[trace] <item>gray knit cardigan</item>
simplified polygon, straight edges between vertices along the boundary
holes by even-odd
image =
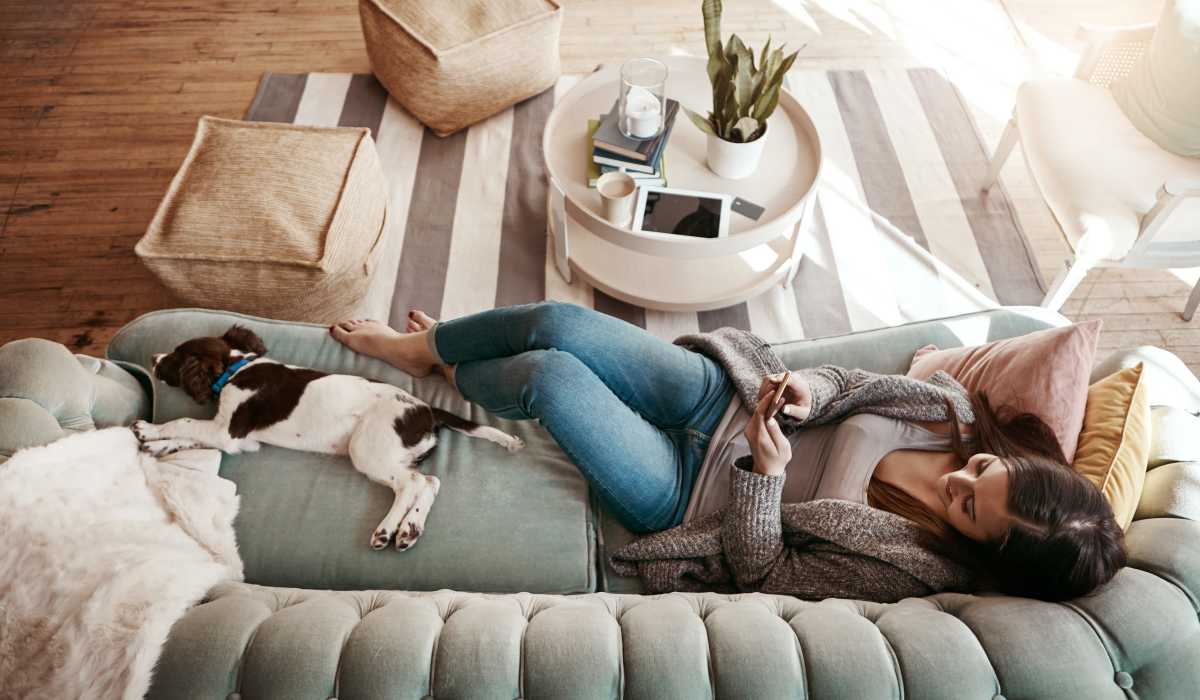
[[[967,591],[973,587],[972,571],[944,543],[903,517],[858,503],[832,499],[780,504],[785,477],[755,474],[739,459],[739,467],[732,467],[729,505],[713,514],[677,527],[633,540],[609,557],[618,574],[640,577],[647,593],[712,590],[721,592],[758,591],[791,595],[809,599],[840,597],[886,602],[943,591]],[[797,372],[808,382],[813,399],[809,416],[801,422],[779,414],[783,432],[837,421],[860,411],[913,421],[947,421],[947,398],[962,423],[975,420],[965,388],[943,371],[925,381],[827,365]],[[766,342],[746,331],[723,327],[715,332],[681,337],[675,343],[712,357],[724,367],[745,406],[754,406],[763,377],[786,370],[782,362]]]

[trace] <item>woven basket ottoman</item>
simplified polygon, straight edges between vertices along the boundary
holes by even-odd
[[[373,72],[392,97],[439,136],[449,135],[551,87],[560,74],[559,44],[562,10],[555,0],[359,0],[359,10],[367,51]]]
[[[359,311],[370,286],[372,273],[387,238],[387,184],[368,128],[327,128],[229,120],[203,116],[190,150],[135,251],[161,282],[187,304],[286,320],[331,323]]]

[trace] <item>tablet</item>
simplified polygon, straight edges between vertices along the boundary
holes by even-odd
[[[704,238],[715,238],[728,235],[732,195],[701,192],[654,186],[644,186],[639,189],[632,229],[640,231],[682,235]]]

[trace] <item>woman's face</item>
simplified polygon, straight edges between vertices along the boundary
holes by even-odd
[[[981,453],[972,456],[962,468],[945,474],[937,481],[939,499],[945,508],[946,521],[963,535],[973,540],[984,542],[997,540],[1007,532],[1011,519],[1007,509],[1009,481],[1008,467],[1002,460],[994,455]]]

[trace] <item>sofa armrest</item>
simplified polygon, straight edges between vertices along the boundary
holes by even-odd
[[[1148,572],[1174,585],[1187,597],[1195,611],[1200,615],[1200,522],[1188,519],[1159,517],[1134,521],[1126,533],[1126,543],[1129,554],[1129,566]]]
[[[148,380],[140,369],[82,355],[74,355],[63,345],[43,339],[31,338],[9,342],[0,348],[0,460],[5,460],[19,449],[48,443],[68,433],[128,424],[137,419],[150,417],[151,403]]]

